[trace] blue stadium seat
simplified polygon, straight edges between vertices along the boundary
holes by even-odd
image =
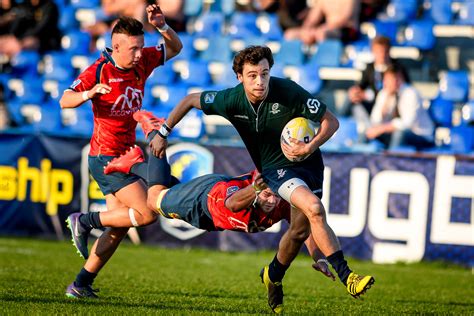
[[[204,37],[206,38],[213,35],[221,34],[224,24],[224,15],[220,12],[208,12],[198,17],[194,24],[194,31],[195,29],[194,37]]]
[[[310,57],[309,64],[316,66],[325,67],[339,67],[341,63],[341,57],[343,53],[343,45],[341,41],[333,39],[328,39],[318,44],[316,53]]]
[[[451,139],[450,147],[454,153],[469,153],[473,151],[474,147],[474,127],[464,126],[458,126],[451,129],[450,139]]]
[[[37,77],[33,76],[34,77],[26,77],[19,81],[17,86],[11,88],[14,92],[15,99],[19,100],[21,103],[26,104],[30,103],[33,104],[41,104],[45,101],[46,97],[45,93],[43,89],[43,81],[41,77]],[[13,83],[10,80],[8,84],[10,87]]]
[[[183,98],[187,96],[188,92],[187,86],[179,85],[169,85],[167,86],[162,86],[157,89],[156,88],[153,90],[153,94],[158,100],[158,109],[163,110],[169,111],[177,105]]]
[[[198,139],[203,136],[205,130],[202,117],[202,111],[197,110],[193,109],[187,113],[185,117],[174,127],[173,132],[170,136],[171,138],[178,137],[182,140],[190,140],[190,141]]]
[[[261,33],[262,37],[269,41],[281,41],[283,37],[283,32],[279,22],[279,17],[275,14],[261,14],[257,19],[256,23]]]
[[[88,32],[84,32],[79,30],[75,30],[67,33],[62,37],[61,44],[62,47],[65,52],[70,55],[88,55],[90,51],[91,36]]]
[[[310,93],[314,95],[318,93],[321,89],[322,85],[322,81],[319,76],[319,71],[318,67],[311,64],[306,65],[298,66],[294,68],[289,71],[293,73],[290,78],[301,86]]]
[[[456,24],[465,25],[469,25],[474,26],[474,1],[470,1],[462,4],[460,9],[458,18],[455,22]]]
[[[77,9],[93,9],[99,7],[100,7],[100,1],[98,0],[70,0],[70,2],[71,6]]]
[[[388,20],[399,23],[405,23],[414,20],[416,16],[418,8],[418,0],[391,0],[389,4],[387,5],[386,12]]]
[[[474,126],[474,100],[470,100],[469,102],[465,104],[462,108],[462,121],[464,125],[467,125]]]
[[[430,16],[434,21],[437,24],[451,24],[453,19],[453,13],[451,8],[452,4],[452,0],[431,0]]]
[[[275,55],[275,62],[284,65],[290,65],[299,66],[303,64],[305,57],[302,50],[302,42],[299,40],[283,40],[281,44],[279,52]]]
[[[60,132],[61,126],[61,115],[60,111],[61,111],[60,107],[55,103],[50,102],[46,102],[40,106],[41,116],[39,120],[32,122],[33,129],[42,132],[56,133]]]
[[[145,47],[153,47],[157,45],[158,44],[161,37],[158,33],[159,32],[145,32],[144,37],[144,43]]]
[[[70,62],[70,57],[61,52],[52,52],[52,53],[45,55],[43,59],[44,63],[44,77],[46,80],[67,81],[72,81],[75,75],[72,70],[72,66]]]
[[[184,3],[183,11],[185,15],[189,17],[193,17],[199,15],[201,12],[203,4],[203,1],[201,0],[185,0]]]
[[[441,98],[455,102],[466,102],[469,90],[469,79],[467,71],[448,71],[441,76],[439,84],[440,94]]]
[[[397,36],[399,25],[398,23],[391,21],[387,21],[375,20],[373,23],[374,31],[368,34],[370,39],[372,39],[376,37],[377,36],[384,36],[390,39],[390,41],[394,46],[397,42]]]
[[[76,12],[74,7],[72,6],[67,6],[62,10],[59,18],[58,25],[59,29],[64,33],[65,33],[79,29],[79,23],[76,18],[75,15]]]
[[[208,63],[204,61],[198,60],[192,60],[185,64],[181,72],[180,75],[181,82],[188,86],[194,86],[200,87],[208,85],[211,81],[210,75],[208,71]]]
[[[223,0],[214,0],[211,4],[210,9],[211,11],[215,11],[222,12],[224,15],[229,16],[235,12],[235,1]]]
[[[404,46],[412,46],[417,48],[421,50],[427,51],[433,49],[436,43],[436,39],[433,33],[433,28],[434,24],[428,20],[421,20],[412,22],[405,28],[404,35],[405,39]]]
[[[217,35],[209,37],[209,45],[207,49],[203,51],[201,55],[201,59],[208,62],[215,62],[230,63],[232,59],[232,53],[230,45],[231,39],[226,36]]]
[[[174,61],[179,60],[191,60],[196,57],[196,50],[194,47],[194,36],[190,34],[184,32],[178,34],[181,41],[183,45],[183,47],[179,54],[173,58]]]
[[[216,87],[216,90],[219,90],[228,88],[236,86],[239,82],[233,70],[229,65],[225,65],[223,71],[219,74],[213,78],[213,82]]]
[[[258,36],[261,34],[256,22],[257,20],[257,14],[254,12],[235,12],[231,17],[229,28],[229,35],[233,38],[245,38],[251,36]]]
[[[90,101],[89,101],[74,109],[68,109],[62,110],[62,132],[67,135],[71,136],[75,136],[90,137],[93,131],[93,114]]]
[[[38,52],[34,51],[29,51],[23,50],[11,59],[12,72],[12,76],[18,78],[36,76],[38,75],[38,65],[40,61],[40,56]]]
[[[452,101],[442,99],[441,97],[437,97],[431,101],[429,112],[434,122],[437,126],[448,127],[452,127],[452,116],[454,105]]]
[[[172,64],[169,60],[168,62],[167,62],[163,65],[157,68],[155,68],[148,78],[146,82],[146,85],[152,86],[157,85],[166,85],[173,84],[176,80],[177,74],[174,72]]]

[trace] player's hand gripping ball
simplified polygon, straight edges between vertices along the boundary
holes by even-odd
[[[298,117],[289,121],[285,126],[281,134],[281,144],[285,143],[291,146],[290,137],[308,144],[312,140],[315,135],[315,123],[303,117]],[[283,152],[290,161],[302,161],[306,159],[310,154],[302,156],[295,158],[291,158],[286,155],[284,151]]]

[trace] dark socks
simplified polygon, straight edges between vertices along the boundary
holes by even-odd
[[[286,271],[289,267],[282,264],[278,261],[277,256],[276,254],[272,262],[270,263],[269,268],[269,277],[272,282],[281,282],[284,276]]]
[[[346,282],[349,275],[352,271],[349,268],[343,254],[342,250],[340,250],[327,257],[327,259],[330,263],[338,275],[339,278],[344,285],[346,285]]]
[[[148,176],[148,180],[147,182],[149,187],[159,184],[170,188],[171,178],[171,174],[170,165],[168,164],[166,156],[163,158],[159,158],[151,154],[150,154],[148,158],[148,163],[147,161],[148,168],[147,172]]]
[[[88,271],[84,268],[83,267],[77,276],[76,275],[75,285],[79,287],[91,286],[94,280],[97,275],[96,273],[92,273]]]
[[[79,222],[87,227],[92,228],[103,228],[103,226],[100,220],[100,213],[98,212],[89,212],[91,213],[82,214],[79,218]]]

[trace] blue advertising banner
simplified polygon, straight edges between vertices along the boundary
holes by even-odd
[[[323,199],[328,215],[328,222],[340,239],[346,255],[382,263],[405,261],[435,260],[440,259],[474,266],[474,159],[449,156],[418,157],[412,156],[399,157],[381,154],[323,153],[326,166]],[[90,178],[87,168],[88,140],[64,138],[41,135],[0,134],[0,235],[25,235],[29,236],[54,235],[61,239],[67,235],[64,221],[71,212],[105,211],[105,203],[97,184]],[[194,228],[181,221],[160,218],[155,224],[138,229],[133,240],[175,247],[186,245],[216,248],[222,250],[252,250],[265,248],[276,249],[280,238],[287,227],[287,223],[279,222],[265,232],[256,234],[247,234],[235,232],[205,232]],[[168,156],[173,174],[183,181],[211,172],[238,175],[252,170],[254,166],[245,148],[214,146],[205,146],[183,143],[168,148]]]

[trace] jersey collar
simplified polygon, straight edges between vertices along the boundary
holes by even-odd
[[[115,67],[120,70],[123,71],[128,71],[131,69],[126,69],[121,67],[117,65],[111,54],[112,53],[112,49],[107,47],[102,52],[102,56]]]

